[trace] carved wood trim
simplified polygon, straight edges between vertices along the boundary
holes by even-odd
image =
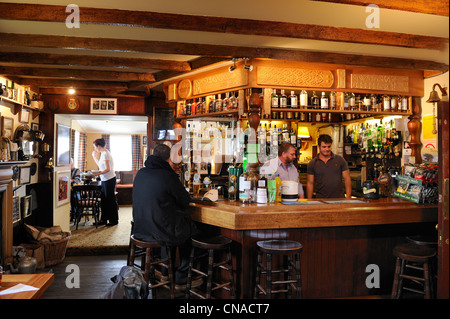
[[[218,73],[213,74],[200,78],[193,80],[193,96],[205,94],[212,92],[227,90],[239,87],[247,86],[249,83],[249,78],[248,71],[242,68],[238,68],[230,73],[227,69]]]
[[[373,90],[382,91],[386,91],[409,92],[409,77],[407,76],[386,75],[364,74],[351,74],[351,88],[356,89]]]
[[[256,79],[258,85],[295,87],[308,87],[331,88],[334,83],[334,76],[332,72],[328,70],[302,69],[298,68],[289,68],[266,66],[260,66],[256,68],[257,74]]]

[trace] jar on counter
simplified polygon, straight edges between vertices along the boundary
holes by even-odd
[[[256,194],[258,185],[259,175],[257,172],[250,167],[247,167],[246,171],[240,176],[239,181],[239,200],[243,203],[251,203],[256,202]]]

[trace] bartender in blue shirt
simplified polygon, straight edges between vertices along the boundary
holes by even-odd
[[[270,170],[270,173],[273,173],[276,177],[277,173],[282,181],[293,181],[298,183],[298,194],[299,198],[305,198],[302,184],[299,181],[297,168],[295,167],[293,163],[296,157],[296,148],[292,144],[288,143],[283,143],[278,149],[278,157],[272,159],[266,162],[263,167]]]

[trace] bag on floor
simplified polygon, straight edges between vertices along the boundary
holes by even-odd
[[[128,266],[123,266],[120,271],[119,274],[111,278],[114,284],[110,287],[106,293],[99,298],[101,299],[143,299],[147,297],[148,293],[148,288],[143,276],[142,272],[135,268]]]

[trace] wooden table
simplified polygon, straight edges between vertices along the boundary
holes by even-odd
[[[197,222],[203,231],[220,234],[233,240],[233,261],[238,295],[242,298],[252,298],[256,253],[256,242],[260,240],[275,239],[295,240],[303,244],[301,260],[304,298],[334,298],[389,294],[392,287],[395,260],[392,254],[393,247],[398,243],[406,240],[406,236],[418,234],[426,229],[434,231],[437,220],[437,205],[420,205],[397,198],[386,198],[377,200],[358,199],[350,203],[328,203],[318,200],[319,203],[305,205],[261,204],[243,204],[239,202],[219,201],[214,203],[198,201],[193,201],[190,205],[192,219]],[[376,264],[380,270],[381,287],[377,289],[366,288],[366,267],[371,264]]]
[[[23,284],[39,288],[39,290],[4,295],[0,295],[0,299],[38,299],[42,297],[44,293],[48,288],[54,281],[54,274],[52,273],[50,274],[47,273],[43,274],[13,274],[3,275],[0,291],[10,288],[18,284]]]

